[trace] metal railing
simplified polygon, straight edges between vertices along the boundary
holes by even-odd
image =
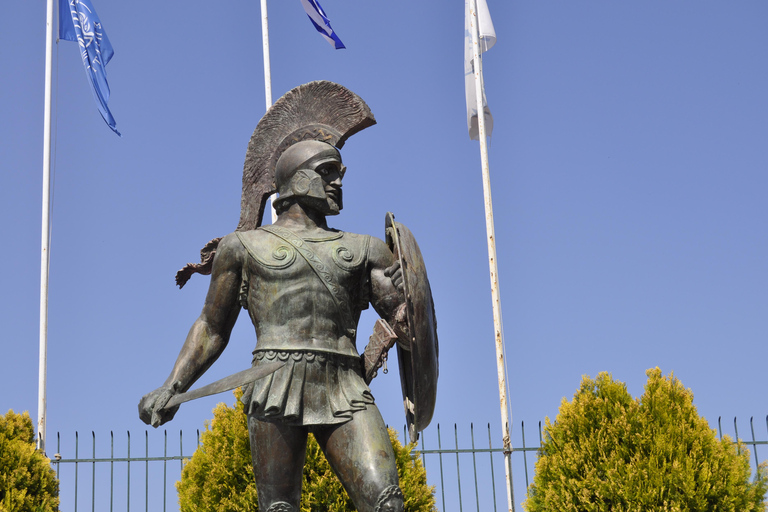
[[[148,431],[144,431],[144,455],[131,455],[132,444],[130,431],[126,431],[125,444],[119,443],[125,450],[125,456],[115,455],[115,440],[114,431],[109,434],[109,456],[103,455],[103,451],[97,455],[96,433],[91,432],[91,446],[90,455],[80,456],[80,433],[75,432],[72,458],[62,456],[61,434],[57,432],[57,451],[51,460],[60,482],[60,510],[87,510],[96,511],[131,510],[132,496],[135,504],[137,494],[143,498],[143,507],[134,510],[156,511],[161,509],[156,502],[161,500],[163,512],[168,511],[168,495],[173,494],[174,498],[170,510],[177,510],[174,484],[180,477],[185,459],[190,459],[194,450],[187,447],[187,455],[184,454],[183,432],[179,431],[178,454],[169,454],[167,430],[162,432],[162,455],[150,455],[150,436]],[[78,508],[80,504],[79,488],[83,477],[90,486],[90,506]],[[115,496],[125,496],[125,507],[115,504]],[[162,478],[158,480],[157,465],[161,466]],[[195,450],[199,445],[199,430],[195,438]],[[81,476],[81,467],[86,470],[90,467],[91,472]],[[72,470],[62,475],[62,466]],[[169,462],[178,461],[178,466],[174,465],[169,469]],[[135,483],[137,472],[140,482],[138,488]],[[162,489],[162,493],[156,492],[159,485]],[[150,508],[150,495],[154,501]],[[134,476],[134,481],[132,486],[132,468]],[[153,463],[152,472],[149,463]]]
[[[74,444],[62,443],[61,434],[57,435],[57,452],[51,461],[60,481],[61,511],[132,511],[178,511],[175,483],[180,477],[184,459],[189,459],[199,444],[199,430],[185,442],[182,431],[170,447],[167,432],[144,432],[143,446],[132,446],[130,431],[118,442],[111,431],[107,443],[98,444],[95,432],[91,433],[89,446],[81,446],[80,434],[74,433]],[[422,433],[417,450],[427,472],[429,486],[433,484],[438,508],[443,512],[471,510],[490,511],[506,510],[506,492],[503,450],[498,432],[493,432],[490,425],[476,430],[472,423],[468,429],[454,424],[452,431],[446,435],[443,428],[438,424]],[[537,424],[538,444],[532,446],[526,445],[526,427],[523,421],[519,433],[513,429],[512,435],[519,437],[521,445],[513,448],[512,460],[516,509],[522,500],[529,485],[535,458],[529,461],[529,453],[537,451],[542,442],[542,424]],[[768,440],[758,440],[755,435],[754,420],[749,418],[750,440],[741,439],[741,443],[749,449],[756,470],[759,462],[758,445],[768,445]],[[739,439],[738,424],[734,417],[732,439]],[[721,440],[723,436],[722,420],[718,418],[718,432]],[[768,434],[768,415],[764,424]]]

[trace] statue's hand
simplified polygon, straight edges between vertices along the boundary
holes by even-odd
[[[404,293],[404,287],[403,272],[401,267],[399,261],[395,261],[395,263],[389,267],[384,270],[384,275],[390,278],[393,284],[399,292]]]
[[[398,337],[398,344],[404,348],[410,351],[411,337],[409,333],[410,330],[408,324],[406,307],[407,309],[407,304],[403,303],[396,309],[392,319],[391,326]]]
[[[177,381],[171,386],[163,386],[143,396],[138,405],[140,419],[146,423],[156,428],[172,419],[179,408],[179,405],[166,410],[165,406],[181,387],[181,383]]]
[[[407,306],[404,295],[405,289],[403,271],[399,261],[395,261],[391,266],[387,267],[384,271],[384,275],[390,279],[392,283],[401,295],[402,301],[393,313],[392,317],[389,321],[391,326],[397,335],[399,344],[404,348],[409,349],[410,343],[410,338],[406,310]]]

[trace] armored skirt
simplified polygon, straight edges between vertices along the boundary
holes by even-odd
[[[242,397],[246,413],[264,421],[277,421],[287,425],[302,426],[342,424],[350,420],[354,412],[365,409],[367,405],[374,403],[373,395],[363,379],[359,357],[344,356],[331,353],[301,350],[296,351],[256,350],[254,354],[253,366],[266,362],[284,361],[285,365],[273,373],[247,386]]]

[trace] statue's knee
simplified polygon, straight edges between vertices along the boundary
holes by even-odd
[[[292,506],[286,502],[274,502],[267,510],[266,512],[297,512],[297,509]]]
[[[404,508],[404,496],[398,485],[391,485],[383,490],[378,497],[375,508],[375,512],[403,512]]]

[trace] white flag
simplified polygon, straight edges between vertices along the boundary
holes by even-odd
[[[472,140],[479,140],[478,113],[474,73],[475,69],[473,58],[473,44],[470,6],[472,0],[465,0],[465,87],[467,111],[467,120],[469,135]],[[479,55],[488,50],[496,43],[496,35],[487,5],[486,0],[476,0],[479,38]],[[487,103],[483,87],[482,96],[486,130],[486,134],[490,137],[493,127],[493,118]]]

